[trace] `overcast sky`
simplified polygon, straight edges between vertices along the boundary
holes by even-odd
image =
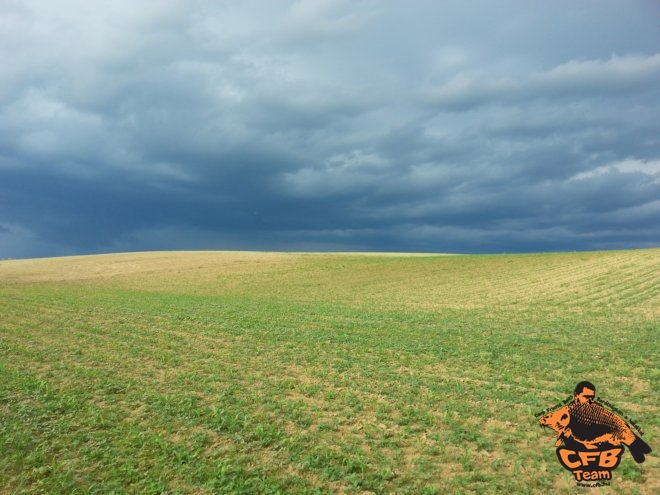
[[[660,2],[653,0],[534,1],[242,0],[0,0],[0,259],[127,251],[195,249],[322,251],[400,251],[486,253],[660,247]]]

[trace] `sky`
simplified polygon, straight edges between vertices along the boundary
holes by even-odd
[[[0,0],[0,259],[157,250],[351,251],[483,253],[571,251],[660,247],[660,2],[653,0],[455,0],[240,0]]]

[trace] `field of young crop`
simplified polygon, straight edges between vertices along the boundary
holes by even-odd
[[[236,493],[601,493],[600,489],[576,488],[574,478],[558,463],[551,430],[540,428],[535,414],[570,395],[578,381],[592,380],[599,395],[634,419],[654,452],[638,465],[626,451],[606,493],[660,494],[660,249],[554,254],[477,256],[318,254],[215,252],[168,252],[0,261],[0,494],[174,493],[189,494]]]

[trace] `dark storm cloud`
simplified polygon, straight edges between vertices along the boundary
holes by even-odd
[[[644,247],[660,244],[660,86],[660,8],[650,1],[552,2],[387,2],[337,0],[216,2],[188,1],[90,3],[79,0],[2,2],[0,14],[0,257],[41,256],[123,250],[178,249],[379,250],[485,252]]]

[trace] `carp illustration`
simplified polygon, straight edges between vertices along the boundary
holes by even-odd
[[[608,444],[614,446],[627,445],[636,463],[643,463],[646,455],[652,452],[648,444],[635,434],[620,416],[598,404],[591,402],[576,402],[541,417],[539,422],[542,426],[546,426],[558,433],[552,437],[559,438],[554,446],[559,446],[565,439],[570,439],[581,444],[587,449],[595,449],[602,448]]]

